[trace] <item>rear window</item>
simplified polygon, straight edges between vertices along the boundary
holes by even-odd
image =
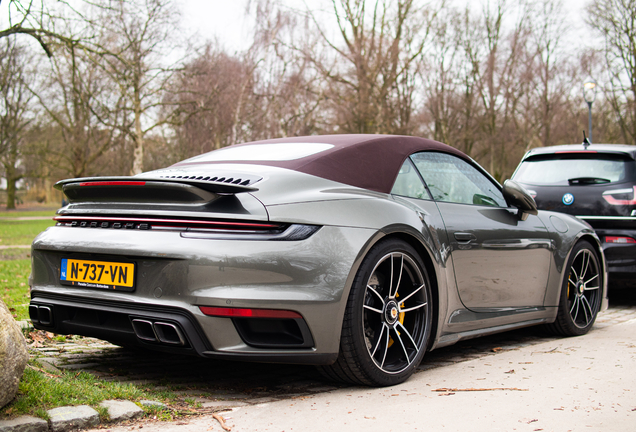
[[[515,180],[525,184],[546,185],[591,184],[614,183],[625,182],[633,177],[633,167],[634,161],[620,155],[602,154],[560,154],[540,155],[528,158],[520,165],[514,176]]]

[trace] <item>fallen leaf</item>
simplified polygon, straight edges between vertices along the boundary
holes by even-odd
[[[212,417],[217,420],[223,429],[227,431],[231,431],[231,428],[226,425],[225,423],[225,419],[221,416],[217,414],[212,414]]]

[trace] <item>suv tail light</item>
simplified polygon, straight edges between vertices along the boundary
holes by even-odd
[[[602,197],[611,205],[636,205],[636,186],[632,189],[626,189],[610,190],[603,192]],[[616,194],[619,198],[615,197]]]
[[[604,240],[605,240],[606,243],[623,244],[635,244],[636,240],[630,237],[614,236],[606,236]]]

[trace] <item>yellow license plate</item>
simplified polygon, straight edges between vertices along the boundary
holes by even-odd
[[[135,269],[135,264],[131,263],[102,261],[84,260],[64,258],[61,260],[60,277],[60,283],[64,285],[68,285],[80,287],[109,289],[127,291],[134,291]]]

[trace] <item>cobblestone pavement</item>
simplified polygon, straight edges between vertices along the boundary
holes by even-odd
[[[102,379],[130,383],[158,390],[173,390],[183,398],[193,399],[202,408],[230,407],[268,402],[273,400],[305,396],[345,386],[324,380],[315,368],[309,366],[248,363],[213,360],[152,352],[128,350],[92,338],[76,338],[63,342],[48,342],[32,351],[42,366],[54,374],[57,369],[85,371],[94,374]],[[557,339],[546,334],[539,328],[528,328],[462,342],[427,353],[418,373],[422,373],[426,370],[473,359]],[[613,296],[608,310],[600,314],[592,331],[636,318],[636,293],[626,291]]]

